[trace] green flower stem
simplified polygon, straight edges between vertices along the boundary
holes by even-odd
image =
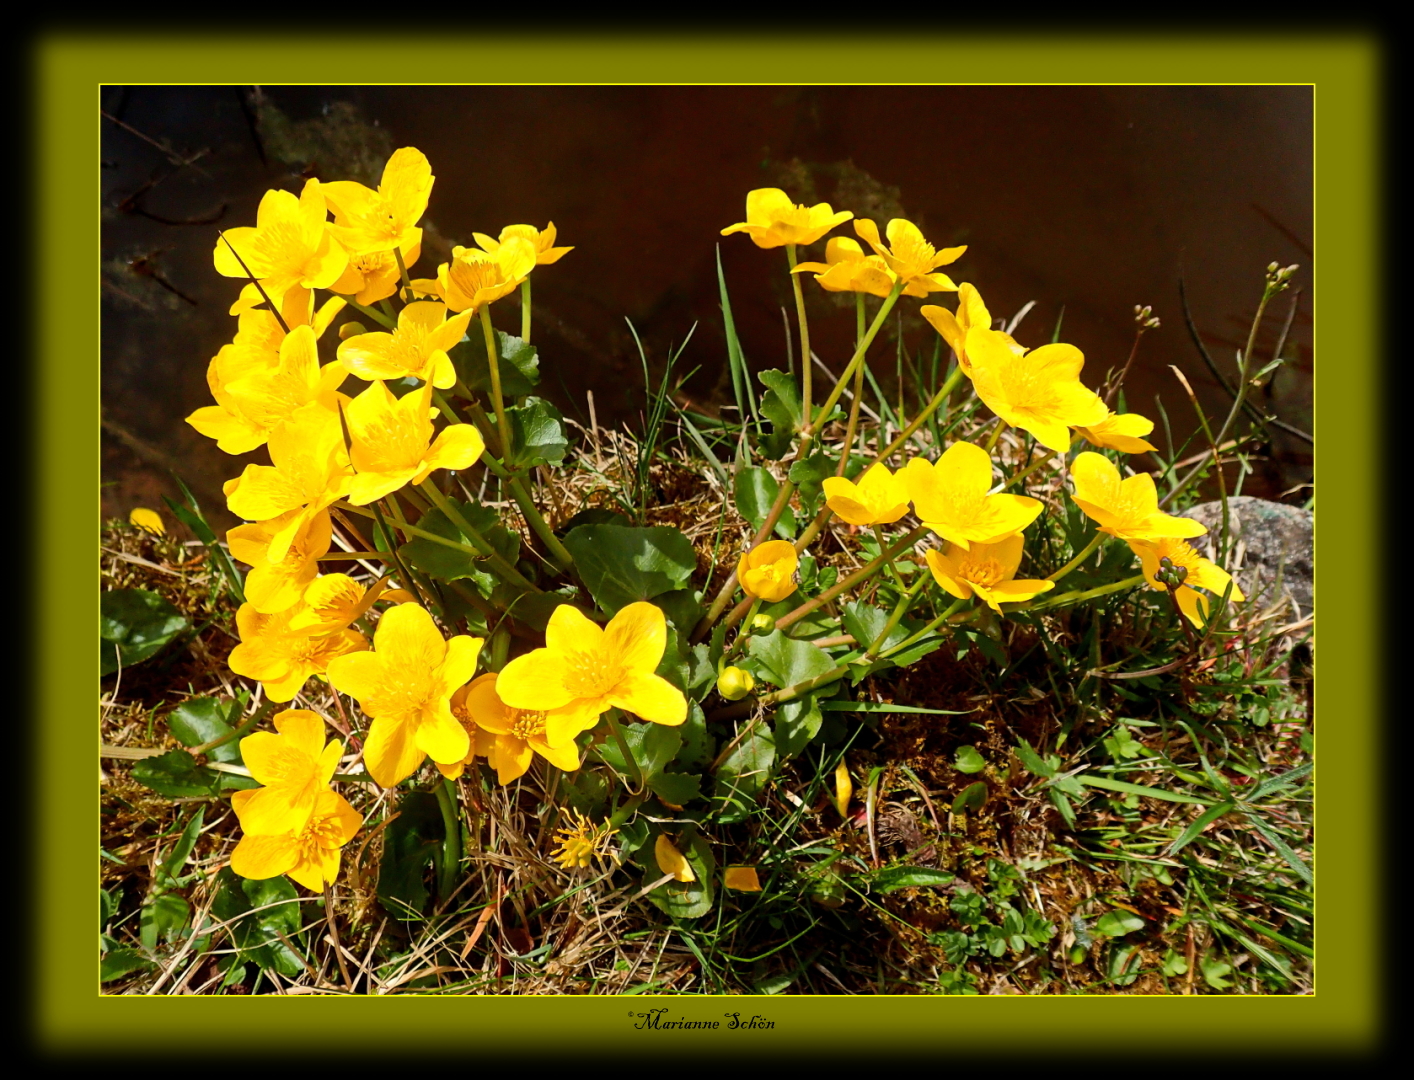
[[[762,602],[760,597],[749,598],[749,601],[744,606],[748,609],[738,616],[741,605],[729,615],[726,624],[729,627],[739,620],[743,621],[743,628],[738,633],[731,647],[727,650],[722,659],[723,663],[733,658],[749,640],[752,635],[750,623],[755,616]]]
[[[833,511],[826,505],[821,510],[806,528],[795,542],[794,546],[797,554],[801,554],[818,535],[828,521],[833,515]]]
[[[920,525],[907,534],[865,566],[837,582],[834,586],[792,611],[776,620],[776,628],[783,630],[830,601],[848,589],[874,575],[899,554],[910,547],[929,530]]]
[[[645,781],[640,769],[630,750],[626,737],[614,714],[613,709],[605,714],[609,728],[624,759],[627,767],[631,772],[635,788],[630,790],[630,795],[636,797],[642,794]]]
[[[485,557],[485,553],[469,545],[454,541],[405,523],[398,526],[399,530],[407,534],[438,543],[476,557]],[[350,512],[368,518],[377,520],[378,515],[372,511],[342,501],[335,504],[335,508],[345,512]]]
[[[1212,440],[1213,447],[1221,447],[1243,409],[1251,383],[1249,376],[1251,368],[1251,355],[1255,347],[1257,334],[1267,305],[1272,297],[1280,290],[1268,282],[1250,328],[1246,345],[1238,361],[1239,368],[1237,392],[1232,405],[1216,440]],[[1201,461],[1158,503],[1161,508],[1167,504],[1197,476],[1206,465]]]
[[[887,563],[887,568],[897,587],[902,591],[906,591],[907,587],[904,583],[891,558]],[[886,549],[886,542],[881,527],[876,524],[871,527],[881,552]]]
[[[480,311],[480,318],[484,333],[491,384],[491,397],[497,423],[502,459],[508,459],[512,450],[511,431],[505,410],[494,331],[489,316],[489,305],[483,305]]]
[[[1058,581],[1080,565],[1108,538],[1109,534],[1097,530],[1096,534],[1088,544],[1070,561],[1058,570],[1049,575],[1045,580]]]
[[[990,456],[1000,438],[1001,434],[1005,431],[1008,426],[1007,422],[1003,419],[999,417],[997,423],[992,432],[984,448]]]
[[[819,413],[820,417],[828,416],[837,403],[847,381],[859,368],[868,349],[902,291],[901,282],[889,294],[865,335],[859,343],[851,360],[839,377],[829,397]],[[696,626],[690,638],[691,643],[700,641],[721,616],[736,591],[737,577],[734,569],[715,598],[708,612]],[[771,534],[784,511],[795,489],[795,484],[787,478],[781,485],[776,500],[763,523],[746,550],[753,548],[762,542]],[[807,414],[800,445],[793,460],[801,460],[806,454],[814,436],[813,426]],[[807,355],[804,362],[808,365],[810,361]]]
[[[812,421],[812,365],[808,325],[800,277],[793,272],[797,264],[796,244],[788,243],[786,247],[791,279],[798,317],[801,357],[802,379],[802,417],[806,430],[810,428]]]
[[[442,776],[434,789],[444,826],[444,839],[438,862],[438,886],[439,900],[445,902],[450,896],[454,888],[456,871],[461,857],[461,833],[455,798],[451,782]]]
[[[1037,611],[1070,605],[1128,589],[1146,583],[1142,573],[1114,583],[1084,591],[1061,594],[1041,603],[1029,602],[1012,609],[1018,611],[1024,610]]]
[[[828,416],[836,405],[848,380],[852,377],[863,362],[868,349],[880,330],[902,291],[902,283],[898,283],[892,289],[863,338],[858,344],[854,355],[840,376],[825,403],[819,411],[820,419]],[[813,435],[813,424],[809,423],[808,419],[803,433],[807,436]],[[804,445],[808,446],[808,438]]]
[[[509,480],[509,489],[528,525],[544,543],[549,551],[551,560],[559,570],[567,570],[573,563],[573,558],[538,510],[524,486],[522,478],[518,476],[511,476]]]
[[[915,644],[928,636],[954,616],[968,601],[963,599],[954,599],[953,603],[940,615],[918,631],[897,645],[890,648],[880,654],[881,658],[886,658]]]
[[[352,295],[335,294],[341,296],[348,305],[389,330],[395,329],[395,323],[381,312],[377,310],[358,303]]]
[[[286,335],[290,334],[290,329],[283,317],[278,305],[273,302],[258,279],[252,273],[223,231],[218,230],[218,236],[224,243],[263,299],[279,326]]]
[[[876,638],[867,648],[861,659],[865,662],[871,662],[889,635],[902,619],[914,599],[926,585],[931,575],[920,570],[918,580],[899,599],[884,626]]]
[[[521,316],[521,338],[525,344],[530,345],[532,312],[531,283],[529,276],[523,280],[521,287],[521,299],[522,303]]]
[[[407,524],[397,507],[396,500],[389,496],[374,503],[373,507],[375,520],[392,547],[391,554],[402,586],[419,597],[420,601],[429,608],[433,607],[432,594],[424,581],[414,577],[397,550],[393,534],[380,508],[383,503],[387,503],[398,527]]]
[[[506,581],[529,591],[543,592],[525,577],[490,545],[481,534],[468,523],[460,512],[428,481],[419,486],[437,508],[466,535],[480,555],[488,559]]]
[[[1053,461],[1049,454],[1044,454],[1021,472],[1004,483],[1001,490],[1004,490],[1020,483],[1044,465]]]
[[[746,614],[750,608],[753,602],[753,597],[747,596],[731,610],[723,621],[723,626],[728,629],[737,624]]]
[[[393,252],[400,274],[400,278],[403,284],[408,289],[409,301],[415,298],[413,292],[411,279],[405,264],[401,250],[395,245]]]
[[[886,462],[927,420],[947,399],[964,375],[960,364],[945,381],[941,388],[907,427],[881,452],[875,458],[875,462]]]

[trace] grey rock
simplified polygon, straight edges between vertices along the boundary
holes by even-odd
[[[1313,609],[1313,514],[1310,510],[1248,496],[1229,498],[1230,554],[1224,566],[1234,576],[1240,589],[1261,608],[1271,608],[1284,600],[1297,609],[1291,612],[1294,621],[1310,615]],[[1199,521],[1210,529],[1208,534],[1190,541],[1201,554],[1216,561],[1218,538],[1222,522],[1222,503],[1215,501],[1197,505],[1181,514]]]

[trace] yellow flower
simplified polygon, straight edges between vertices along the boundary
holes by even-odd
[[[922,297],[937,291],[956,291],[957,287],[947,275],[935,272],[937,267],[951,264],[966,251],[966,245],[938,250],[925,240],[917,226],[903,218],[889,220],[886,230],[889,246],[881,243],[877,226],[871,219],[860,219],[855,222],[855,232],[872,247],[898,279],[905,283],[903,295]]]
[[[1102,422],[1109,412],[1101,398],[1078,381],[1085,357],[1075,346],[1059,343],[1045,345],[1028,353],[1018,354],[1007,334],[975,326],[966,334],[966,349],[972,365],[971,378],[978,397],[999,417],[1014,427],[1030,432],[1042,445],[1062,453],[1069,448],[1071,437],[1069,427],[1088,426]]]
[[[285,558],[296,534],[321,511],[346,494],[351,477],[339,416],[315,402],[297,410],[271,433],[268,446],[273,466],[248,465],[240,476],[222,485],[231,512],[244,520],[262,522],[288,514],[285,522],[271,538],[266,560],[277,563]]]
[[[207,383],[217,404],[198,409],[186,419],[198,432],[217,440],[219,449],[232,454],[245,453],[265,443],[273,423],[260,411],[268,392],[275,400],[306,402],[320,397],[333,408],[332,390],[337,373],[327,366],[320,375],[315,349],[302,339],[286,349],[287,334],[270,311],[252,306],[263,301],[254,285],[247,285],[231,312],[240,316],[234,341],[224,346],[208,366]],[[318,339],[346,303],[336,296],[314,311],[312,291],[296,286],[288,290],[281,304],[282,315],[292,332],[302,327]],[[239,382],[244,388],[239,399],[229,388]],[[316,382],[312,389],[308,384],[311,378]],[[245,400],[253,394],[254,403]]]
[[[789,244],[801,245],[813,243],[835,227],[853,217],[853,213],[848,211],[834,212],[829,204],[821,203],[809,208],[794,204],[784,191],[774,188],[749,191],[746,201],[746,222],[735,224],[721,231],[723,236],[745,231],[757,246],[764,249],[779,247]]]
[[[901,476],[893,474],[881,463],[875,463],[864,472],[857,484],[843,477],[827,477],[822,485],[828,507],[843,520],[851,524],[863,526],[892,523],[903,517],[909,510],[909,494]]]
[[[946,553],[931,549],[925,552],[925,558],[935,580],[950,594],[960,599],[967,599],[975,594],[997,613],[1001,613],[1000,604],[1027,601],[1055,586],[1053,581],[1014,578],[1023,554],[1023,537],[1018,533],[995,543],[975,543],[965,550],[951,543]]]
[[[355,181],[335,181],[324,185],[325,196],[335,216],[332,232],[351,256],[408,248],[419,242],[422,234],[415,228],[426,209],[434,179],[427,158],[417,148],[405,147],[395,151],[386,164],[377,192]]]
[[[448,318],[446,305],[433,301],[419,301],[407,305],[399,314],[397,327],[392,333],[376,332],[355,335],[341,342],[337,350],[338,359],[349,372],[365,380],[385,380],[411,377],[430,382],[440,390],[455,386],[457,376],[447,351],[459,342],[466,331],[471,315],[470,311]]]
[[[335,394],[339,386],[347,379],[348,370],[336,362],[320,367],[316,337],[311,326],[303,325],[293,329],[280,343],[277,364],[269,367],[248,369],[239,377],[225,384],[226,394],[241,416],[267,433],[286,420],[300,407],[315,401],[332,411],[337,408]]]
[[[350,256],[348,267],[342,276],[328,288],[333,292],[352,296],[357,303],[368,306],[397,293],[401,272],[392,248],[386,250]],[[397,249],[403,254],[403,267],[412,267],[420,257],[422,229],[414,228],[409,233],[413,240]]]
[[[345,574],[335,573],[321,576],[310,583],[303,594],[301,610],[291,618],[289,625],[290,631],[318,636],[335,633],[346,628],[366,613],[383,592],[389,579],[381,578],[368,589]]]
[[[808,262],[797,264],[792,273],[813,272],[817,282],[828,291],[842,292],[849,291],[866,293],[886,298],[898,280],[879,255],[865,256],[857,241],[847,237],[833,237],[827,242],[825,263]]]
[[[920,308],[920,312],[945,340],[958,358],[959,365],[965,374],[971,376],[972,364],[966,350],[966,338],[968,331],[975,327],[991,330],[992,317],[973,284],[965,282],[959,286],[958,308],[955,315],[946,309],[936,305],[925,305]],[[997,331],[1013,351],[1019,355],[1026,351],[1008,335]]]
[[[1193,547],[1182,539],[1162,538],[1150,541],[1127,539],[1128,546],[1140,558],[1144,576],[1150,588],[1159,591],[1167,591],[1168,586],[1156,577],[1161,568],[1160,560],[1167,557],[1174,568],[1186,571],[1185,579],[1175,588],[1175,596],[1182,612],[1195,625],[1201,627],[1209,606],[1209,599],[1194,590],[1200,587],[1221,596],[1231,584],[1230,598],[1238,602],[1246,597],[1227,572],[1199,554]]]
[[[311,711],[295,709],[282,711],[274,716],[273,723],[277,733],[257,732],[240,740],[242,759],[254,779],[265,786],[248,792],[240,816],[244,832],[265,835],[300,831],[314,814],[318,793],[330,783],[343,752],[343,744],[334,740],[324,743],[324,719]]]
[[[660,833],[655,843],[655,859],[661,871],[665,874],[670,874],[679,882],[688,883],[696,881],[696,874],[683,854],[676,848],[665,834]]]
[[[1073,499],[1077,506],[1098,524],[1101,531],[1126,540],[1156,540],[1167,537],[1183,539],[1203,535],[1207,528],[1193,519],[1171,516],[1159,511],[1156,488],[1152,476],[1142,473],[1122,479],[1117,467],[1101,454],[1086,450],[1077,455],[1071,465],[1071,476],[1075,489]]]
[[[324,673],[335,659],[368,648],[367,640],[358,631],[344,630],[328,636],[317,636],[291,631],[289,621],[299,611],[298,607],[271,614],[261,614],[249,602],[239,608],[235,617],[241,642],[229,654],[228,665],[234,673],[261,681],[270,700],[280,702],[291,701],[310,676]]]
[[[460,634],[446,641],[428,613],[422,606],[407,602],[384,612],[374,636],[374,650],[337,658],[329,664],[328,679],[336,689],[357,698],[364,713],[374,719],[363,752],[369,774],[385,789],[412,775],[428,755],[436,762],[447,764],[464,761],[470,747],[469,736],[450,708],[450,699],[474,674],[483,640]]]
[[[348,485],[348,500],[356,506],[369,503],[409,483],[422,483],[435,468],[462,470],[477,462],[485,447],[483,438],[472,424],[451,424],[433,438],[430,382],[398,399],[380,382],[374,382],[348,405],[345,416],[351,440],[351,458],[356,474]]]
[[[244,587],[246,599],[258,613],[271,614],[290,608],[301,601],[306,588],[318,575],[318,559],[329,552],[332,538],[332,524],[327,509],[316,513],[294,534],[284,558],[271,562],[268,555],[274,537],[301,511],[297,509],[267,521],[239,526],[228,531],[227,543],[233,557],[252,566]]]
[[[130,523],[143,531],[155,536],[161,536],[165,534],[165,528],[161,518],[157,512],[147,508],[137,507],[130,512],[129,519]]]
[[[835,793],[833,799],[835,807],[842,818],[848,818],[848,808],[854,791],[854,787],[848,769],[846,758],[842,756],[835,770]]]
[[[1154,422],[1138,414],[1120,414],[1108,413],[1105,419],[1095,425],[1076,427],[1077,432],[1093,445],[1131,454],[1157,450],[1154,446],[1141,437],[1153,432]]]
[[[565,869],[588,867],[594,857],[603,858],[607,853],[607,841],[618,832],[607,823],[596,825],[577,810],[572,810],[568,812],[573,818],[572,824],[556,829],[557,845],[551,859]]]
[[[260,880],[285,874],[314,892],[322,893],[326,883],[332,883],[338,875],[341,859],[341,848],[356,835],[364,819],[343,797],[328,789],[318,792],[313,813],[308,822],[298,829],[275,835],[245,833],[232,854],[230,864],[233,872],[244,878]],[[232,806],[240,820],[257,790],[239,790],[232,794]]]
[[[572,705],[596,716],[615,706],[648,721],[674,726],[684,723],[687,715],[687,700],[681,691],[655,673],[666,648],[667,631],[664,613],[652,604],[640,601],[625,606],[602,629],[569,604],[557,606],[546,628],[546,646],[511,660],[502,670],[496,689],[503,703],[514,708],[550,712]],[[564,740],[552,731],[547,741],[561,745]]]
[[[1042,502],[1030,497],[1003,493],[987,494],[992,485],[992,460],[985,450],[971,443],[956,442],[932,465],[923,457],[912,458],[900,474],[920,520],[926,527],[965,550],[975,543],[992,544],[1026,528],[1042,511]]]
[[[734,666],[727,666],[722,671],[717,681],[717,691],[725,700],[736,701],[748,696],[754,688],[756,682],[750,672]]]
[[[522,236],[510,236],[492,253],[470,248],[454,247],[452,262],[439,265],[436,294],[455,312],[478,311],[481,307],[513,292],[524,280],[537,263],[537,253],[531,242]]]
[[[246,266],[273,302],[279,305],[289,289],[298,286],[308,289],[327,288],[343,274],[349,258],[343,247],[332,239],[326,219],[327,205],[318,179],[309,179],[299,197],[282,190],[268,190],[257,209],[257,226],[229,229],[219,238],[212,254],[216,271],[224,276],[247,279]]]
[[[777,602],[790,596],[796,589],[794,576],[798,563],[798,556],[792,544],[782,540],[770,540],[742,553],[737,566],[737,577],[742,589],[748,596],[770,602]]]
[[[481,248],[489,253],[495,254],[501,245],[513,236],[523,238],[530,242],[536,253],[536,265],[554,264],[574,247],[554,247],[557,232],[554,223],[550,221],[543,232],[532,225],[519,224],[507,226],[502,229],[497,240],[483,233],[473,233],[473,237]]]
[[[506,705],[496,691],[498,675],[491,673],[479,677],[452,698],[453,712],[468,730],[474,744],[465,761],[450,766],[438,765],[443,774],[454,780],[475,755],[480,754],[497,770],[499,782],[504,786],[526,773],[535,752],[563,771],[574,771],[580,767],[579,751],[573,738],[597,723],[599,713],[574,704],[552,711],[517,709]]]

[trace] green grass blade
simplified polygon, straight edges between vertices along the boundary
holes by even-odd
[[[1162,800],[1183,803],[1191,803],[1206,806],[1211,805],[1211,801],[1189,795],[1176,793],[1165,790],[1133,784],[1104,777],[1092,776],[1076,776],[1079,782],[1088,786]]]
[[[1308,886],[1313,884],[1313,876],[1311,868],[1297,856],[1295,852],[1255,813],[1248,812],[1245,816],[1257,830],[1276,850],[1282,858],[1302,879]]]
[[[1233,810],[1236,806],[1231,802],[1222,802],[1212,806],[1192,822],[1170,845],[1163,854],[1167,857],[1171,857],[1195,839],[1209,824]]]

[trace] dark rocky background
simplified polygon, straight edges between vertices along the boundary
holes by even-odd
[[[1194,428],[1192,411],[1169,365],[1183,369],[1211,413],[1226,404],[1185,330],[1177,284],[1183,274],[1194,320],[1214,360],[1227,369],[1246,335],[1268,262],[1299,263],[1300,303],[1284,354],[1294,359],[1262,393],[1283,420],[1311,431],[1312,98],[1306,87],[106,87],[102,96],[104,516],[125,516],[134,505],[158,506],[178,470],[220,526],[231,524],[218,485],[241,468],[182,421],[206,403],[205,364],[236,330],[227,308],[239,289],[210,266],[217,228],[254,224],[256,205],[270,186],[299,191],[305,176],[375,182],[391,149],[413,144],[429,155],[436,177],[418,274],[428,274],[475,230],[494,234],[507,223],[555,224],[574,253],[534,274],[536,333],[547,393],[568,415],[587,421],[586,390],[593,390],[600,423],[636,423],[643,397],[641,368],[625,318],[632,320],[655,364],[698,323],[681,369],[698,368],[681,397],[708,412],[730,397],[713,259],[719,245],[739,331],[753,370],[784,365],[785,255],[718,232],[743,218],[746,191],[767,185],[878,219],[907,216],[937,245],[971,245],[950,274],[976,283],[997,316],[1037,301],[1016,335],[1031,347],[1049,340],[1063,306],[1062,338],[1085,352],[1090,386],[1130,354],[1135,304],[1152,304],[1164,326],[1145,336],[1127,385],[1129,408],[1159,420],[1152,399],[1161,393],[1177,436]],[[1243,493],[1300,503],[1310,495],[1311,447],[1278,434]],[[812,343],[827,365],[842,367],[853,336],[852,309],[812,291]],[[909,349],[932,348],[933,331],[912,313],[901,325]],[[1264,359],[1275,344],[1288,300],[1276,300],[1258,351]],[[501,328],[514,330],[519,316],[503,304]]]

